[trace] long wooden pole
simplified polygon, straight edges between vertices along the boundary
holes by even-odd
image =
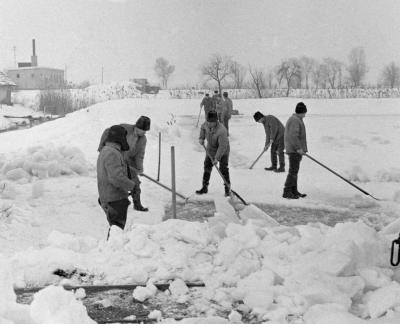
[[[265,151],[264,149],[252,164],[249,168],[250,169],[252,169],[254,166],[265,152]]]
[[[172,189],[163,184],[149,176],[143,173],[142,176],[155,183],[165,189],[171,192],[172,192]],[[185,196],[177,192],[175,194],[179,197],[185,200],[186,201],[190,198]]]
[[[176,192],[175,165],[175,150],[174,146],[171,146],[171,172],[172,190],[172,215],[175,220],[176,218]]]
[[[361,188],[356,185],[339,174],[331,169],[314,158],[312,157],[308,154],[303,154],[307,157],[313,161],[326,169],[340,178],[363,193],[371,197],[376,200],[381,200],[373,196]]]

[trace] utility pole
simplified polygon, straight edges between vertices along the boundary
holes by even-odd
[[[17,68],[16,55],[16,47],[14,44],[13,48],[14,54],[14,64],[15,68]]]

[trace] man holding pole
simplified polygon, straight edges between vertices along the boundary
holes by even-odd
[[[142,206],[140,195],[141,195],[140,182],[138,175],[143,175],[143,163],[147,141],[145,133],[150,129],[151,121],[149,117],[145,116],[141,116],[137,121],[135,125],[127,124],[120,124],[127,132],[126,138],[130,149],[123,153],[124,159],[128,166],[127,168],[128,176],[136,185],[131,192],[133,203],[133,208],[138,211],[147,212],[148,208]],[[106,129],[103,133],[100,142],[98,150],[100,152],[102,148],[105,144],[109,129]]]
[[[302,157],[307,151],[306,129],[303,120],[307,112],[306,106],[303,102],[299,102],[296,106],[295,113],[287,121],[284,134],[286,151],[289,157],[289,170],[286,181],[284,185],[283,198],[292,199],[296,199],[306,197],[306,194],[299,193],[297,186],[298,178],[298,174]]]
[[[219,163],[219,167],[226,184],[224,182],[225,192],[225,196],[230,196],[230,180],[228,162],[229,164],[229,154],[230,150],[229,141],[226,128],[218,121],[218,114],[214,111],[210,111],[207,116],[207,120],[201,127],[199,139],[199,143],[204,147],[204,141],[207,140],[206,155],[204,162],[204,171],[203,175],[202,188],[196,191],[196,194],[206,194],[208,191],[208,187],[212,169],[215,166]]]
[[[259,123],[263,124],[265,131],[266,137],[264,149],[264,153],[270,146],[271,166],[263,169],[268,171],[281,172],[285,172],[284,142],[284,138],[285,128],[281,122],[274,116],[270,115],[264,116],[261,112],[257,111],[253,116],[254,120]],[[279,168],[277,168],[278,160],[279,156]]]

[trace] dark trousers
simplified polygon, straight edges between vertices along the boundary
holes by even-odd
[[[285,165],[284,146],[284,139],[282,138],[278,139],[272,143],[270,149],[271,161],[272,167],[277,167],[278,163],[278,157],[279,159],[279,166],[284,169]]]
[[[296,190],[297,192],[297,186],[298,174],[300,166],[300,162],[302,158],[302,155],[297,153],[290,153],[288,154],[289,158],[289,169],[286,181],[284,186],[285,190],[290,191]]]
[[[227,130],[227,131],[229,137],[229,119],[231,119],[227,116],[223,115],[222,120],[223,125],[224,125]]]
[[[134,181],[135,183],[135,187],[131,190],[131,194],[133,202],[136,202],[140,201],[140,196],[141,192],[140,183],[141,183],[137,174],[137,173],[132,170],[131,169],[128,165],[127,168],[128,178]]]
[[[211,174],[213,166],[211,159],[207,155],[204,161],[203,185],[203,186],[208,187]],[[229,168],[228,166],[229,158],[229,154],[225,154],[227,155],[223,155],[219,163],[219,168],[227,183],[230,184]]]
[[[127,198],[115,201],[106,203],[102,203],[98,198],[98,202],[106,214],[108,223],[110,227],[114,225],[124,229],[126,223],[128,206],[130,205],[130,201]],[[109,237],[110,228],[109,230],[107,236],[107,241]]]

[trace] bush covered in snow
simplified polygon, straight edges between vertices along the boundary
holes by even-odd
[[[25,183],[31,181],[33,176],[41,179],[49,177],[56,177],[64,175],[69,175],[73,174],[84,175],[88,175],[88,164],[82,151],[75,147],[65,147],[67,146],[55,147],[51,146],[49,147],[38,146],[34,147],[30,147],[26,153],[18,154],[11,159],[4,161],[1,172],[4,178],[10,181],[16,181],[19,183]],[[0,189],[1,194],[1,187],[7,188],[7,182],[2,182]],[[35,194],[39,193],[40,188],[36,188]]]
[[[369,88],[363,89],[361,88],[356,88],[352,89],[290,89],[288,97],[303,98],[330,99],[361,98],[396,98],[400,97],[400,88],[394,88],[387,89]],[[199,99],[203,97],[205,93],[213,93],[214,89],[174,89],[169,90],[170,98],[181,99]],[[223,91],[227,91],[232,99],[238,99],[259,98],[255,89],[223,89]],[[263,98],[278,98],[287,97],[287,89],[264,89],[261,91]]]

